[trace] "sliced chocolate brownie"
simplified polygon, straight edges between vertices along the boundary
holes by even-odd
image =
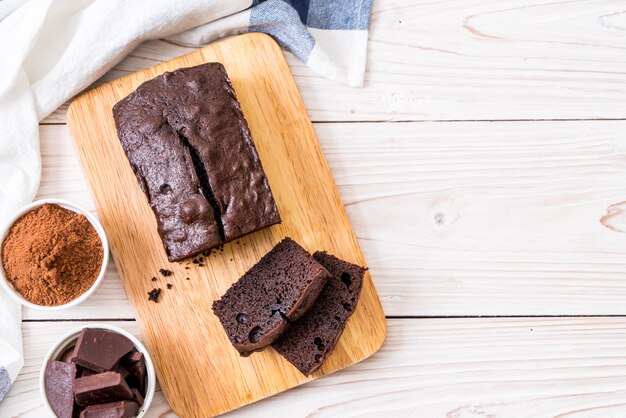
[[[300,320],[292,324],[291,329],[272,345],[274,349],[288,360],[302,373],[307,376],[317,370],[334,349],[342,333],[349,318],[352,314],[360,296],[365,268],[342,260],[325,252],[317,252],[312,256],[331,273],[331,278],[314,305]]]
[[[222,298],[213,303],[213,311],[219,318],[231,342],[237,350],[244,355],[269,345],[282,335],[288,328],[290,321],[296,321],[312,306],[329,279],[329,273],[303,248],[290,238],[285,238],[229,288]]]
[[[169,72],[143,83],[133,92],[114,106],[113,113],[119,138],[136,177],[157,218],[158,230],[170,261],[178,261],[218,246],[228,241],[281,221],[276,205],[247,124],[229,78],[223,66],[217,62]]]

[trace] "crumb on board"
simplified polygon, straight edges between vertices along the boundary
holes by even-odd
[[[155,288],[150,291],[146,293],[149,295],[148,300],[157,303],[161,292],[161,289],[159,288]]]

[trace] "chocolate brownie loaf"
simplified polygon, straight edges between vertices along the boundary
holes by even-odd
[[[213,310],[220,320],[233,346],[243,355],[262,348],[272,343],[287,330],[290,321],[296,321],[312,306],[329,279],[329,273],[304,249],[290,238],[285,238],[229,288],[222,298],[213,303]]]
[[[324,252],[317,252],[312,256],[331,273],[331,278],[314,305],[301,319],[293,324],[288,332],[271,346],[295,366],[302,373],[307,376],[317,370],[334,349],[342,333],[349,318],[352,314],[360,296],[365,268],[342,260]]]
[[[178,261],[215,247],[234,239],[281,221],[276,205],[247,124],[226,71],[220,63],[209,63],[163,74],[142,84],[133,92],[114,106],[113,113],[119,138],[142,190],[146,195],[157,219],[158,230],[170,261]]]

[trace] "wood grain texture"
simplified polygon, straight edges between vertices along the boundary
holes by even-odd
[[[147,346],[154,358],[159,380],[169,402],[177,414],[186,417],[202,417],[223,413],[343,368],[370,356],[382,345],[385,334],[385,318],[370,276],[366,273],[361,299],[337,346],[318,372],[307,379],[271,348],[244,359],[233,349],[211,307],[212,301],[216,299],[264,254],[285,236],[291,236],[310,251],[325,249],[341,258],[361,265],[365,263],[314,132],[280,49],[270,37],[258,34],[248,34],[226,40],[87,92],[73,102],[68,112],[69,127],[94,195],[100,218],[109,238],[111,250],[129,298],[140,322]],[[111,111],[112,106],[143,82],[166,71],[213,61],[222,62],[228,71],[247,119],[283,220],[282,224],[265,229],[224,246],[222,251],[214,252],[203,268],[191,263],[168,263],[156,227],[154,216],[134,176],[117,137]],[[163,293],[158,304],[148,301],[146,292],[155,285],[150,279],[161,267],[171,270],[175,275],[156,283],[172,282],[174,289]]]
[[[626,118],[626,85],[623,81],[626,70],[626,0],[573,1],[569,0],[480,0],[473,1],[387,0],[373,2],[365,89],[353,89],[322,78],[289,54],[289,62],[309,113],[313,121],[422,120],[564,119]],[[107,81],[186,53],[189,49],[159,41],[151,41],[142,45],[104,77]],[[61,108],[45,121],[62,123],[65,119],[65,109]]]
[[[323,379],[317,380],[226,415],[224,417],[284,417],[295,418],[316,417],[443,417],[454,418],[487,417],[499,418],[520,417],[626,417],[626,365],[626,320],[622,318],[565,318],[537,319],[519,318],[515,319],[428,319],[390,320],[388,338],[382,349],[369,359]],[[45,352],[59,336],[81,324],[64,322],[60,323],[24,323],[25,345],[28,349],[24,371],[6,399],[0,405],[0,417],[47,418],[42,408],[38,390],[38,372]],[[175,418],[159,391],[146,418]],[[139,335],[139,329],[134,321],[114,324]]]
[[[626,232],[626,210],[626,164],[625,121],[517,122],[356,124],[352,123],[315,124],[315,129],[382,300],[385,313],[395,316],[506,315],[579,315],[626,314]],[[68,175],[79,171],[65,126],[41,127],[45,182],[40,190],[40,197],[56,196],[77,199],[93,210],[85,183]],[[113,271],[99,291],[88,303],[66,312],[54,313],[60,318],[133,317],[118,277]],[[26,318],[46,318],[41,312],[26,310]],[[114,310],[103,309],[116,301]]]

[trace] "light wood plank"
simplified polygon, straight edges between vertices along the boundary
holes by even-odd
[[[337,373],[236,411],[224,417],[370,417],[391,416],[414,417],[525,417],[534,416],[601,417],[626,415],[626,318],[576,318],[520,319],[448,319],[390,320],[388,337],[381,351],[364,362]],[[25,369],[5,401],[0,404],[0,417],[45,418],[37,388],[38,373],[43,356],[51,344],[63,333],[80,325],[76,323],[25,323],[24,328],[27,357]],[[159,391],[147,417],[174,417]],[[114,323],[138,335],[136,322]]]
[[[514,0],[459,0],[434,2],[430,0],[373,1],[366,87],[362,89],[350,88],[322,78],[288,53],[289,62],[308,111],[313,121],[527,119],[626,118],[626,85],[623,81],[626,70],[626,1]],[[157,40],[142,45],[103,78],[110,80],[182,54],[191,50]],[[65,122],[65,107],[48,117],[45,122]]]
[[[621,203],[626,200],[626,143],[623,138],[626,122],[606,121],[602,122],[572,122],[422,123],[384,124],[315,124],[316,131],[377,287],[387,315],[551,315],[626,314],[626,214]],[[76,199],[93,209],[84,181],[67,181],[71,172],[79,177],[75,156],[65,126],[43,126],[41,130],[45,172],[40,195]],[[57,313],[59,318],[132,317],[132,312],[114,271],[91,301],[70,311]],[[42,318],[50,316],[26,310],[26,318]],[[101,309],[117,299],[115,310]],[[53,156],[57,163],[48,163]]]

